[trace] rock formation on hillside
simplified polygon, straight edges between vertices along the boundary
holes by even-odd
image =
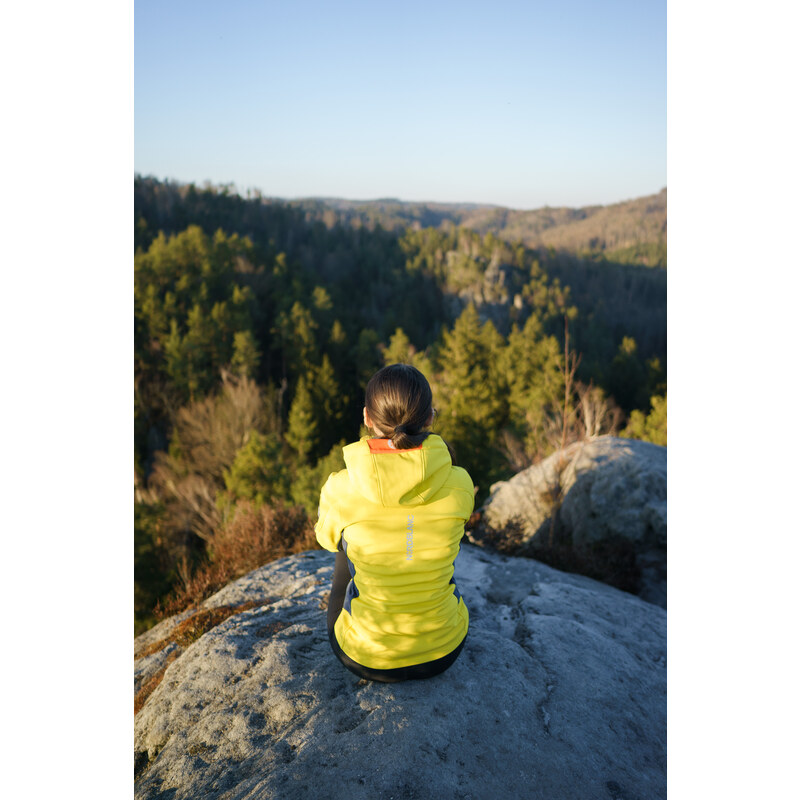
[[[667,449],[647,442],[605,436],[574,444],[516,475],[510,480],[493,485],[490,497],[481,510],[481,524],[469,537],[476,543],[490,543],[507,553],[537,557],[551,545],[550,537],[574,549],[577,554],[589,553],[593,548],[615,546],[630,551],[637,571],[636,593],[644,599],[666,608],[667,490]]]
[[[666,797],[666,614],[661,608],[588,578],[559,572],[533,560],[499,555],[464,543],[456,563],[456,580],[470,610],[470,634],[459,659],[445,674],[426,680],[384,685],[360,680],[335,660],[326,637],[325,608],[334,556],[324,551],[307,552],[273,562],[228,585],[195,611],[167,619],[135,640],[135,688],[149,695],[135,718],[135,798],[254,800],[436,798],[464,800],[614,798],[653,800]]]

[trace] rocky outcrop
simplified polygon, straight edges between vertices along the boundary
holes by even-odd
[[[578,557],[601,552],[608,559],[611,552],[630,554],[636,574],[634,591],[645,600],[666,607],[667,491],[667,448],[636,440],[605,436],[574,444],[516,475],[508,481],[495,484],[481,512],[481,524],[471,536],[476,543],[490,543],[507,553],[541,557],[554,543],[572,548]]]
[[[136,685],[151,692],[135,718],[135,797],[153,799],[251,800],[349,797],[358,800],[442,797],[477,800],[500,798],[638,798],[649,800],[666,797],[666,615],[662,609],[586,577],[561,573],[536,561],[499,555],[464,543],[456,563],[456,580],[470,610],[470,634],[460,657],[446,673],[425,681],[384,685],[360,680],[335,660],[326,637],[325,609],[334,555],[318,550],[275,561],[228,585],[195,611],[165,621],[136,639]]]

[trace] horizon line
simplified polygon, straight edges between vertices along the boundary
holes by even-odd
[[[492,208],[523,212],[547,209],[580,209],[615,206],[658,195],[668,190],[666,184],[654,192],[605,203],[591,203],[583,205],[551,205],[547,203],[534,207],[523,208],[494,203],[471,201],[409,200],[393,197],[379,197],[371,199],[357,199],[336,195],[303,195],[292,197],[265,194],[259,187],[249,186],[243,189],[233,181],[216,183],[206,178],[202,182],[181,180],[176,178],[160,178],[152,174],[145,175],[135,170],[134,178],[155,180],[164,183],[170,183],[181,186],[193,186],[203,189],[233,189],[232,193],[244,199],[249,199],[249,194],[253,194],[265,200],[295,203],[306,201],[342,201],[355,204],[390,203],[409,205],[470,206],[481,208]]]

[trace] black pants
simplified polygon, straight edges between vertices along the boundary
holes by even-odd
[[[422,679],[432,677],[443,672],[453,664],[464,646],[467,637],[449,654],[429,662],[391,669],[377,669],[369,668],[357,663],[343,652],[336,639],[334,631],[334,625],[342,610],[347,587],[351,578],[345,555],[342,551],[341,546],[336,556],[331,592],[329,598],[327,614],[327,625],[329,638],[333,652],[345,667],[358,676],[365,679],[382,682],[396,682],[414,679]]]

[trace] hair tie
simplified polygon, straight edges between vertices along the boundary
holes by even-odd
[[[394,432],[396,434],[400,433],[404,434],[408,434],[408,426],[405,424],[401,424],[396,426],[395,425]]]

